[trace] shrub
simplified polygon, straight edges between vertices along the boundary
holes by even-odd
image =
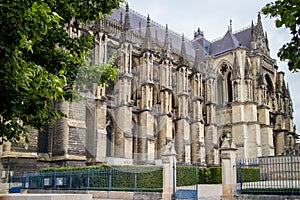
[[[196,183],[196,167],[194,166],[177,166],[176,174],[177,182],[176,181],[177,186],[182,186],[195,185]]]
[[[240,182],[240,181],[245,182],[251,182],[260,181],[260,169],[256,167],[245,167],[241,168],[242,170],[243,171],[239,171],[240,169],[237,171],[237,181]],[[241,178],[241,174],[242,172],[242,176]]]
[[[199,183],[202,184],[221,184],[222,182],[222,168],[220,167],[211,167],[207,168],[199,168]]]
[[[33,176],[40,177],[49,177],[51,180],[51,185],[46,188],[49,189],[53,189],[58,188],[54,183],[55,177],[64,177],[65,182],[64,185],[59,187],[61,189],[75,189],[106,190],[131,191],[137,190],[138,191],[162,191],[162,168],[154,166],[128,166],[106,165],[99,165],[95,166],[73,167],[49,168],[45,168],[41,169],[39,174]],[[39,184],[37,180],[33,179],[35,181],[30,185],[31,189],[34,186],[39,185],[40,188],[44,188],[42,184]]]

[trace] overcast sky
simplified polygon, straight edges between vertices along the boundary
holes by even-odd
[[[149,15],[152,20],[164,26],[167,24],[170,29],[180,34],[184,33],[187,38],[193,39],[194,31],[200,28],[204,33],[205,38],[210,41],[217,38],[224,36],[227,30],[231,19],[233,32],[250,25],[252,20],[256,22],[258,13],[264,5],[270,2],[266,0],[207,0],[206,1],[200,0],[127,0],[130,8],[145,16]],[[274,19],[270,19],[262,15],[262,20],[264,31],[267,31],[272,59],[276,59],[279,66],[279,70],[285,72],[286,80],[289,84],[294,106],[294,120],[297,126],[297,132],[300,133],[300,72],[296,73],[289,72],[285,62],[281,62],[277,57],[277,53],[280,47],[285,43],[290,40],[290,35],[288,30],[284,28],[279,29],[274,26]]]

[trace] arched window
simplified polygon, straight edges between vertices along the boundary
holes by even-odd
[[[267,85],[266,97],[266,101],[268,105],[271,105],[271,101],[273,92],[274,92],[273,83],[268,73],[267,75],[266,73],[265,78]]]
[[[217,99],[217,103],[218,105],[222,105],[224,101],[223,85],[223,79],[221,75],[219,75],[217,79],[217,95],[216,93]]]
[[[113,120],[110,114],[108,113],[107,112],[106,121],[106,130],[107,134],[106,141],[106,155],[107,157],[111,157],[112,155],[112,144],[113,140],[112,142],[112,137],[114,129]]]
[[[233,100],[233,95],[232,86],[231,77],[231,73],[229,72],[227,76],[227,90],[228,98],[228,102],[232,102]]]

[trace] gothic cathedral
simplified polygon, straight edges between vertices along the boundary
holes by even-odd
[[[106,62],[112,55],[116,55],[115,66],[118,70],[118,75],[108,87],[100,87],[93,83],[87,83],[85,89],[81,92],[86,99],[79,102],[56,101],[56,107],[67,114],[67,118],[58,120],[54,126],[45,126],[43,133],[32,130],[29,144],[22,143],[14,144],[6,143],[2,145],[1,161],[4,169],[15,170],[21,166],[31,169],[48,166],[77,166],[102,163],[127,165],[138,164],[160,165],[165,146],[169,143],[174,144],[177,155],[177,161],[186,163],[198,162],[206,166],[220,165],[220,148],[225,137],[230,136],[238,151],[238,158],[250,158],[279,155],[298,154],[295,129],[293,121],[293,107],[288,85],[285,82],[284,73],[279,71],[275,61],[270,55],[267,35],[264,31],[260,15],[250,26],[233,33],[231,24],[223,37],[214,41],[207,41],[200,29],[194,32],[194,38],[190,40],[164,27],[133,11],[127,5],[89,26],[97,35],[90,59],[91,65],[98,65]],[[74,27],[69,26],[70,35],[82,34]]]

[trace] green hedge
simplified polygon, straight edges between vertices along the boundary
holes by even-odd
[[[242,182],[251,182],[260,181],[260,169],[256,167],[244,167],[243,166],[242,171],[241,173],[238,168],[237,175],[237,181],[240,182],[241,180],[241,175],[240,175],[242,172]]]
[[[35,176],[36,177],[31,177],[32,182],[30,186],[36,188],[41,183],[43,178],[48,177],[54,180],[57,177],[65,177],[65,185],[58,187],[61,189],[67,189],[69,188],[76,189],[105,190],[132,191],[162,191],[162,167],[150,166],[127,166],[105,165],[99,165],[97,166],[75,167],[49,168],[44,168],[40,170],[40,174]],[[59,188],[54,185],[54,181],[52,181],[52,182],[48,189],[53,188]]]
[[[196,167],[194,166],[177,166],[176,174],[177,182],[176,181],[177,186],[185,186],[192,185],[196,184]]]
[[[221,184],[222,182],[222,168],[220,167],[211,167],[207,168],[199,168],[199,183],[202,184]]]
[[[151,166],[126,166],[104,165],[100,165],[96,166],[75,167],[51,168],[46,168],[39,170],[43,174],[56,173],[57,176],[61,173],[66,173],[71,171],[71,175],[66,175],[67,179],[71,176],[73,181],[71,184],[67,180],[67,185],[72,184],[71,186],[75,188],[84,188],[88,185],[89,188],[108,190],[117,190],[130,191],[134,190],[135,186],[138,191],[160,191],[162,187],[163,176],[161,167]],[[198,183],[203,184],[222,184],[222,167],[209,167],[207,168],[198,168]],[[190,185],[194,185],[196,182],[196,170],[195,166],[177,166],[177,186]],[[256,181],[260,180],[260,169],[253,167],[251,168],[242,168],[242,178],[243,182]],[[38,184],[42,181],[35,177],[35,183]],[[237,175],[237,180],[240,180],[240,173],[238,170]],[[87,173],[89,173],[89,183],[87,183]],[[110,183],[107,177],[111,175]],[[136,185],[135,184],[136,179]]]

